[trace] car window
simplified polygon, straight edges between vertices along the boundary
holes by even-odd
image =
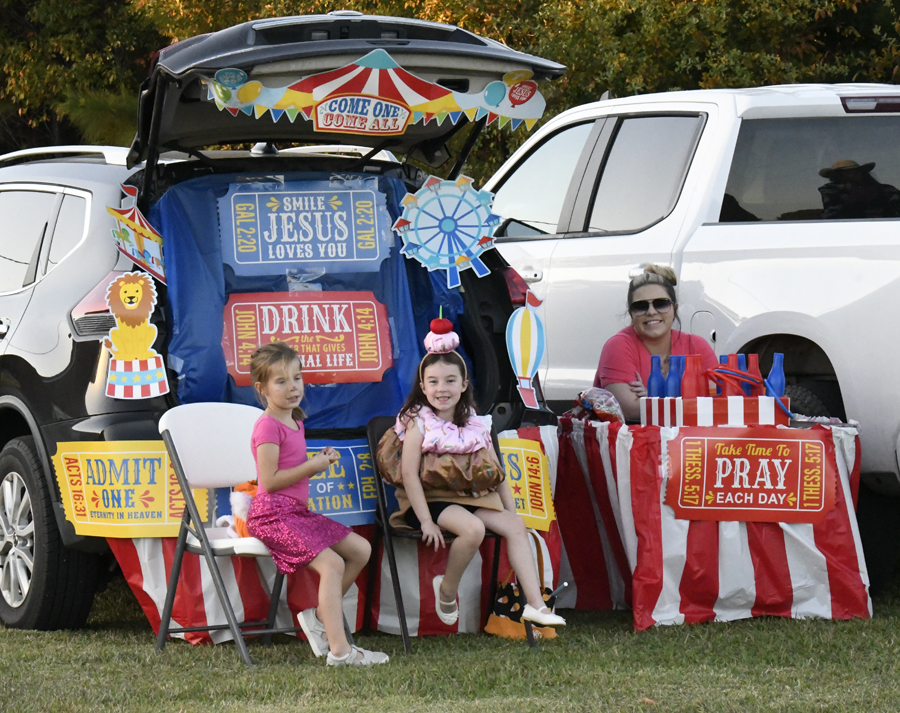
[[[48,272],[54,268],[79,242],[84,234],[85,218],[87,201],[82,197],[70,195],[66,195],[63,200],[55,226],[48,261]]]
[[[33,281],[34,270],[48,218],[56,198],[56,193],[32,191],[12,191],[0,191],[0,215],[4,216],[0,224],[0,292],[7,292],[21,288],[25,284]]]
[[[742,122],[720,215],[719,222],[794,220],[867,219],[900,217],[900,121],[900,117],[857,116],[790,119],[755,119]]]
[[[629,232],[643,229],[666,217],[675,206],[696,146],[702,124],[702,116],[654,116],[626,118],[621,122],[606,160],[595,195],[588,226],[589,231]]]
[[[495,194],[492,211],[507,222],[504,233],[508,237],[526,237],[530,235],[551,234],[556,232],[564,202],[577,164],[593,126],[593,122],[572,126],[553,135],[515,167]]]

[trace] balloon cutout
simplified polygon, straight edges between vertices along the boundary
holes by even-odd
[[[539,368],[544,353],[545,345],[544,327],[535,310],[544,302],[539,299],[529,290],[526,295],[526,305],[515,310],[508,321],[506,332],[507,347],[511,363],[518,380],[517,388],[526,406],[533,409],[539,408],[535,391],[532,386],[532,381]]]
[[[419,261],[430,271],[441,269],[447,270],[447,286],[452,289],[460,285],[459,271],[471,267],[478,277],[484,277],[490,271],[480,258],[481,253],[493,246],[493,234],[501,219],[491,212],[493,194],[484,190],[473,190],[471,177],[461,176],[455,181],[429,177],[418,192],[406,195],[401,202],[405,210],[392,227],[403,241],[402,253]]]
[[[503,100],[506,97],[507,89],[506,85],[500,81],[496,81],[487,85],[484,91],[484,99],[485,103],[492,107],[497,107]]]
[[[511,104],[515,107],[525,103],[531,99],[538,90],[537,84],[532,81],[524,81],[516,84],[509,89],[509,99]]]

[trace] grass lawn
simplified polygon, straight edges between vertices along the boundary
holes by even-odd
[[[250,653],[260,664],[251,670],[242,665],[232,645],[194,647],[175,640],[160,657],[154,653],[154,636],[133,595],[120,576],[97,599],[89,624],[83,631],[43,633],[0,629],[1,711],[142,711],[370,711],[406,713],[410,711],[482,711],[494,713],[569,711],[900,711],[900,586],[895,584],[875,602],[875,617],[869,621],[836,622],[769,619],[683,627],[664,627],[641,633],[633,633],[628,612],[564,612],[570,624],[557,639],[530,651],[525,644],[486,636],[430,637],[414,640],[414,655],[404,656],[399,636],[358,637],[360,645],[389,652],[391,663],[372,670],[327,669],[302,642],[283,636],[269,649],[251,642]]]

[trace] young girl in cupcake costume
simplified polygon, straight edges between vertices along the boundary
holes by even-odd
[[[268,546],[279,572],[288,573],[307,566],[319,574],[318,607],[307,609],[297,616],[315,656],[327,655],[327,665],[368,665],[387,662],[389,657],[385,653],[367,651],[350,645],[343,626],[342,598],[370,558],[371,545],[345,526],[308,510],[308,478],[327,469],[340,455],[330,446],[308,460],[303,419],[305,415],[299,406],[304,390],[299,355],[284,342],[274,342],[259,349],[251,359],[251,374],[254,385],[266,408],[254,427],[251,444],[257,466],[258,491],[251,504],[246,521],[248,532]]]
[[[524,522],[515,510],[513,498],[493,448],[489,419],[476,416],[465,362],[455,349],[460,342],[448,319],[436,319],[431,322],[431,331],[425,340],[427,354],[419,366],[418,380],[397,419],[393,430],[403,445],[399,460],[403,486],[396,491],[401,510],[391,518],[402,518],[410,527],[422,529],[424,543],[436,549],[445,546],[442,529],[456,535],[450,546],[445,574],[434,577],[433,586],[438,617],[447,625],[455,624],[459,616],[458,587],[463,573],[481,544],[487,528],[505,537],[509,559],[528,602],[521,617],[540,626],[558,627],[565,625],[565,620],[548,609],[545,605]],[[473,454],[472,458],[445,458],[447,454]]]

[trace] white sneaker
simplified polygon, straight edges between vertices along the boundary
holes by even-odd
[[[458,601],[456,599],[451,602],[442,602],[440,594],[440,587],[445,575],[436,575],[433,580],[433,584],[435,599],[435,607],[437,615],[444,624],[451,626],[457,622],[459,615]],[[451,612],[445,612],[441,606],[445,604],[456,604],[456,609]]]
[[[341,657],[336,657],[329,651],[327,655],[326,665],[331,666],[367,666],[387,663],[389,659],[388,655],[382,652],[372,652],[352,645],[350,652],[346,655]]]
[[[298,614],[298,621],[304,633],[315,656],[320,657],[329,653],[329,646],[324,626],[318,618],[316,612],[316,607],[304,610]]]
[[[530,604],[526,604],[523,610],[521,618],[531,622],[540,626],[558,628],[566,625],[565,619],[558,615],[550,611],[547,607],[543,607],[539,610],[534,608]]]

